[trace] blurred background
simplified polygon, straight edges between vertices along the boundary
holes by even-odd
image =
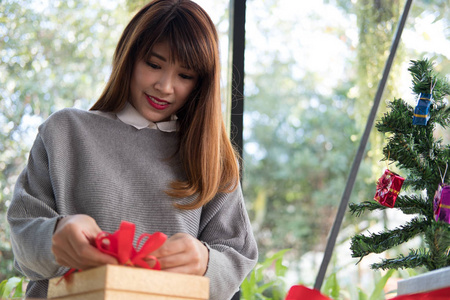
[[[288,249],[281,258],[286,270],[281,274],[269,265],[260,284],[274,282],[265,292],[266,298],[275,298],[293,284],[313,285],[320,265],[327,240],[376,91],[405,1],[395,0],[296,0],[247,0],[244,90],[244,111],[243,192],[259,246],[261,263],[282,249]],[[148,1],[116,0],[0,0],[0,276],[1,280],[18,274],[14,269],[5,214],[11,199],[16,178],[26,164],[27,156],[40,123],[52,113],[65,107],[89,108],[99,96],[109,75],[113,52],[123,29],[135,12]],[[435,69],[442,74],[450,74],[450,0],[415,0],[412,6],[378,112],[377,120],[386,110],[386,103],[399,97],[414,105],[416,97],[411,90],[411,79],[407,70],[411,60],[427,58],[435,60]],[[355,234],[369,230],[374,232],[403,223],[406,219],[399,211],[389,210],[357,217],[346,215],[327,275],[340,290],[336,299],[359,299],[361,293],[370,294],[384,273],[370,270],[369,265],[383,257],[408,252],[409,247],[422,245],[421,237],[382,255],[370,255],[359,263],[350,256],[349,239]],[[386,139],[374,127],[351,197],[352,202],[370,200],[374,197],[376,183],[386,166],[381,152]],[[223,107],[224,115],[228,120],[230,103],[229,56],[229,0],[197,0],[214,21],[220,34]],[[396,289],[395,280],[424,272],[420,270],[395,271],[385,288],[386,292]],[[435,133],[448,144],[450,132],[438,128]]]

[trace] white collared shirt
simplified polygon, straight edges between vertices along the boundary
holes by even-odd
[[[146,128],[154,129],[158,129],[164,132],[172,132],[177,131],[177,119],[178,119],[176,115],[172,115],[169,121],[156,122],[156,123],[150,121],[145,118],[127,101],[126,107],[115,115],[118,119],[124,123],[132,126],[139,130]],[[99,111],[91,111],[91,112],[107,117],[111,118],[111,114]]]

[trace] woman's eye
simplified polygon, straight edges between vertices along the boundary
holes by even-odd
[[[146,62],[147,65],[154,69],[159,69],[160,68],[157,64],[150,62]]]
[[[190,79],[188,80],[195,78],[193,76],[185,74],[180,74],[179,76],[184,79]]]

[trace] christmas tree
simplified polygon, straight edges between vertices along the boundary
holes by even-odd
[[[444,144],[442,139],[434,136],[437,125],[447,128],[450,123],[450,110],[446,103],[444,97],[450,93],[450,86],[446,78],[438,74],[434,69],[433,62],[427,59],[412,61],[408,70],[412,76],[413,91],[418,97],[417,106],[413,107],[401,99],[395,99],[388,104],[388,111],[376,124],[377,131],[385,134],[387,145],[383,148],[384,162],[397,165],[400,174],[396,174],[387,170],[377,183],[376,200],[350,204],[350,210],[352,214],[359,216],[366,211],[394,209],[403,214],[413,215],[410,221],[394,229],[386,230],[379,233],[359,234],[353,237],[351,243],[352,257],[361,258],[371,253],[380,253],[397,246],[419,235],[423,237],[425,247],[421,249],[411,249],[408,255],[400,255],[394,258],[384,259],[380,262],[371,265],[371,269],[389,269],[412,268],[423,266],[430,270],[438,269],[450,265],[450,223],[441,220],[435,216],[435,209],[440,207],[444,210],[449,209],[444,205],[434,207],[436,192],[450,176],[447,170],[450,157],[450,146]],[[394,190],[387,183],[395,179],[399,179],[398,183],[402,193],[398,195],[400,189]]]

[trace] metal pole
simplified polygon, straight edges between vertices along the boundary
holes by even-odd
[[[354,184],[359,167],[362,160],[371,130],[373,126],[377,111],[386,83],[393,61],[402,33],[412,2],[412,0],[407,0],[393,41],[391,47],[390,53],[385,65],[382,78],[379,84],[372,108],[367,121],[364,133],[361,139],[359,147],[351,169],[335,220],[329,235],[323,259],[315,282],[314,289],[320,291],[326,272],[330,260],[333,252],[336,241],[344,216]]]
[[[238,150],[239,157],[243,159],[243,134],[244,90],[244,65],[245,43],[246,2],[246,0],[230,0],[229,20],[230,18],[229,39],[230,70],[231,90],[231,100],[230,133],[231,140],[234,146]],[[240,180],[242,181],[243,160],[240,158]],[[232,298],[231,300],[236,300],[240,299],[240,291],[238,291]]]
[[[243,123],[244,101],[243,92],[244,94],[244,63],[245,41],[246,0],[230,0],[230,40],[231,68],[231,123],[230,134],[232,142],[236,148],[241,159],[243,155]]]

